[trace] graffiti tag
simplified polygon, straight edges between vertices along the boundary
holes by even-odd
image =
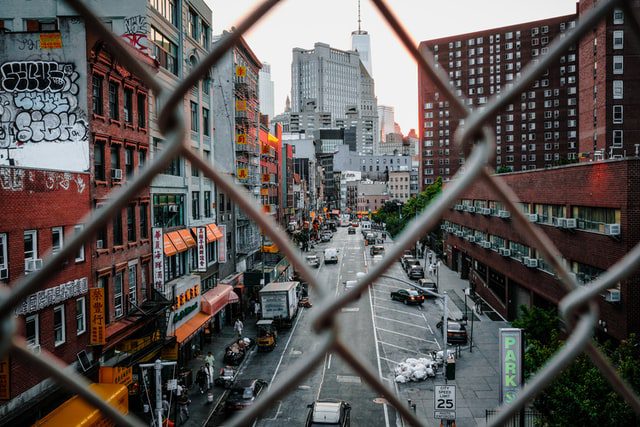
[[[77,74],[73,70],[73,65],[47,61],[18,61],[5,63],[0,66],[0,77],[3,89],[8,92],[29,92],[34,91],[39,92],[48,91],[52,92],[71,91],[74,85],[76,86],[75,94],[77,94],[77,86],[74,82],[78,78]]]

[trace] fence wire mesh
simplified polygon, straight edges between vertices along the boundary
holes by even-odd
[[[10,351],[46,372],[63,386],[99,409],[118,425],[143,426],[135,417],[122,415],[88,388],[88,381],[79,375],[63,371],[64,365],[51,354],[36,355],[27,349],[24,339],[16,335],[16,321],[12,311],[24,298],[41,287],[52,274],[118,212],[176,157],[181,156],[203,172],[249,216],[279,248],[320,297],[313,324],[319,345],[284,374],[249,410],[229,421],[232,426],[247,425],[301,383],[329,350],[340,356],[397,410],[409,425],[422,425],[416,416],[382,380],[368,364],[344,343],[334,318],[346,304],[353,301],[397,260],[403,251],[413,246],[417,236],[425,235],[438,224],[442,216],[465,190],[477,182],[485,182],[512,213],[514,225],[555,269],[567,294],[558,306],[566,322],[569,336],[565,344],[523,388],[514,402],[497,408],[497,415],[488,420],[488,426],[504,425],[581,353],[586,353],[618,394],[640,415],[640,400],[591,339],[598,316],[595,298],[605,289],[630,275],[640,262],[640,244],[595,281],[579,288],[562,261],[561,254],[546,235],[532,225],[517,207],[518,199],[502,179],[492,176],[486,167],[495,152],[495,137],[489,125],[501,109],[513,101],[555,61],[617,6],[622,6],[632,19],[635,31],[640,33],[637,9],[632,1],[612,0],[598,2],[593,9],[581,16],[575,28],[552,43],[548,52],[538,63],[527,66],[517,80],[499,96],[492,97],[482,110],[470,111],[463,100],[455,95],[443,70],[435,67],[434,57],[430,51],[421,52],[416,43],[384,0],[371,1],[422,71],[426,73],[465,120],[465,126],[456,132],[455,141],[458,146],[472,149],[464,173],[458,175],[445,190],[406,227],[391,250],[349,291],[335,298],[318,282],[285,233],[271,217],[263,214],[257,201],[229,177],[187,147],[181,102],[194,83],[206,77],[209,70],[255,23],[266,16],[281,1],[264,0],[236,26],[235,31],[228,33],[172,93],[124,48],[122,40],[105,27],[99,17],[81,0],[65,0],[98,35],[113,47],[118,60],[141,78],[160,100],[159,126],[168,142],[162,152],[149,162],[137,177],[112,193],[109,201],[100,210],[91,212],[84,220],[85,228],[60,251],[45,260],[42,269],[19,280],[0,292],[0,315],[3,319],[0,340],[0,356]]]

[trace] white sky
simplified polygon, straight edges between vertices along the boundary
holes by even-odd
[[[257,24],[245,37],[248,43],[260,60],[271,64],[272,79],[275,85],[275,113],[280,114],[284,110],[285,100],[291,89],[291,64],[293,47],[312,49],[315,42],[323,42],[342,50],[351,50],[351,32],[357,29],[357,0],[289,0],[279,3],[268,17]],[[389,5],[417,42],[437,38],[575,13],[576,0],[450,0],[446,1],[420,0],[386,0]],[[371,52],[378,105],[389,105],[395,108],[395,118],[405,134],[412,128],[418,128],[417,66],[397,40],[371,2],[361,0],[362,29],[368,31],[371,39]],[[260,2],[256,0],[205,0],[213,12],[213,33],[218,34],[234,25]]]

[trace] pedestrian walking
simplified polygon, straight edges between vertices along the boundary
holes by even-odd
[[[162,402],[161,402],[163,413],[165,418],[168,418],[169,414],[170,406],[166,395],[163,395]]]
[[[196,375],[196,381],[200,389],[200,393],[204,395],[204,392],[207,387],[208,380],[207,379],[207,374],[205,371],[205,369],[203,365],[198,371]]]
[[[189,411],[189,405],[191,401],[188,396],[187,393],[183,393],[178,397],[177,402],[179,410],[179,415],[180,423],[184,423],[190,416]]]
[[[209,363],[205,363],[205,371],[207,375],[207,390],[211,389],[213,385],[214,379],[214,371],[213,367]]]
[[[260,303],[257,300],[254,304],[254,309],[255,317],[258,318],[259,318],[261,307]]]
[[[431,264],[429,264],[428,274],[432,276],[433,276],[433,275],[435,271],[435,269],[434,264],[429,263]]]
[[[204,359],[205,363],[209,364],[209,366],[214,367],[215,358],[210,350],[207,355]]]
[[[234,330],[237,334],[238,338],[240,338],[242,337],[243,325],[242,321],[238,318],[235,323],[234,326]]]

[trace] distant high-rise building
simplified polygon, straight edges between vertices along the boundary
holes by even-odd
[[[274,98],[274,83],[271,77],[271,73],[270,64],[263,62],[263,66],[260,70],[259,75],[259,96],[260,110],[261,114],[267,115],[270,119],[274,117],[275,113]]]
[[[369,75],[372,76],[371,46],[370,41],[370,37],[367,31],[361,30],[360,7],[360,1],[358,1],[358,30],[352,32],[352,50],[360,53],[360,59],[364,65]]]
[[[395,131],[394,124],[394,107],[382,105],[378,105],[378,127],[380,134],[380,142],[386,142],[386,135]]]

